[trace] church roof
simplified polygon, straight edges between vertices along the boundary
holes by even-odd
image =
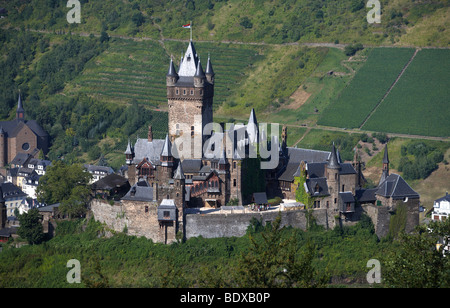
[[[163,147],[161,152],[161,156],[168,156],[166,157],[172,156],[172,145],[169,139],[168,134],[166,134],[166,137],[164,141]]]

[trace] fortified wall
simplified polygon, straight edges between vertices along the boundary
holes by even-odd
[[[186,239],[201,236],[205,238],[232,237],[243,237],[253,217],[264,225],[274,221],[281,213],[281,226],[290,226],[304,230],[308,228],[307,211],[302,209],[292,209],[280,211],[275,210],[258,212],[241,211],[229,212],[219,210],[214,213],[205,213],[185,214],[184,230]],[[112,230],[116,232],[126,232],[130,235],[143,236],[156,242],[169,243],[176,241],[175,228],[166,228],[160,225],[157,218],[156,205],[150,205],[144,210],[141,204],[128,203],[124,204],[117,202],[113,205],[101,200],[92,200],[91,205],[91,211],[97,221],[104,223]],[[316,209],[312,210],[312,216],[316,223],[328,229],[332,229],[337,225],[345,226],[357,223],[362,214],[368,215],[373,222],[377,236],[381,238],[388,234],[391,215],[387,207],[368,205],[360,207],[353,220],[339,219],[330,209]]]

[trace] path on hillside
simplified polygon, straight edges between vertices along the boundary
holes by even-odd
[[[373,115],[381,104],[389,94],[394,87],[400,79],[408,67],[410,65],[420,49],[421,48],[416,48],[415,52],[414,53],[410,59],[403,68],[401,72],[399,74],[396,79],[382,98],[376,105],[373,109],[366,117],[362,124],[360,125],[359,129],[361,129],[372,115]]]
[[[349,44],[341,43],[337,44],[328,42],[305,42],[301,43],[297,42],[279,43],[255,42],[247,42],[228,40],[195,40],[196,42],[203,43],[216,43],[229,44],[250,45],[273,46],[286,46],[297,45],[311,47],[319,47],[344,48]],[[148,40],[163,43],[164,41],[168,41],[189,42],[190,39],[164,38],[162,29],[156,23],[152,23],[159,29],[160,39],[156,39],[151,37],[135,37],[123,35],[107,34],[112,38],[118,38],[137,41],[143,41]],[[92,35],[95,37],[100,37],[100,34],[96,33],[78,32],[65,32],[65,30],[47,30],[25,29],[26,31],[50,34],[64,35],[68,34],[73,35],[77,35],[85,37]],[[445,47],[423,46],[421,47],[409,45],[381,45],[363,44],[363,48],[374,48],[378,47],[383,48],[410,48],[433,49],[450,49],[450,47]],[[15,30],[20,31],[20,27],[1,27],[5,30]]]

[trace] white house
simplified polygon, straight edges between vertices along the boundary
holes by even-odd
[[[436,221],[440,221],[445,219],[449,217],[450,211],[450,196],[447,191],[445,196],[441,198],[435,200],[434,203],[432,215],[432,219]]]

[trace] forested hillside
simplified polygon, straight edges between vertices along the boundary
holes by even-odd
[[[183,30],[181,26],[192,21],[194,28],[194,40],[232,40],[248,42],[284,43],[293,42],[331,42],[338,41],[348,43],[356,42],[375,44],[390,44],[395,43],[449,46],[448,33],[448,0],[440,1],[435,0],[425,1],[402,0],[394,1],[381,0],[381,24],[367,24],[366,16],[370,8],[366,8],[366,0],[323,0],[319,1],[313,0],[257,0],[248,1],[236,0],[142,0],[120,0],[98,1],[81,0],[81,24],[67,24],[66,15],[70,8],[66,8],[66,1],[58,0],[35,0],[31,2],[19,0],[9,1],[1,0],[0,5],[8,10],[8,18],[0,21],[0,25],[29,28],[50,31],[67,31],[93,33],[105,31],[110,34],[141,37],[160,38],[189,38],[188,30]]]

